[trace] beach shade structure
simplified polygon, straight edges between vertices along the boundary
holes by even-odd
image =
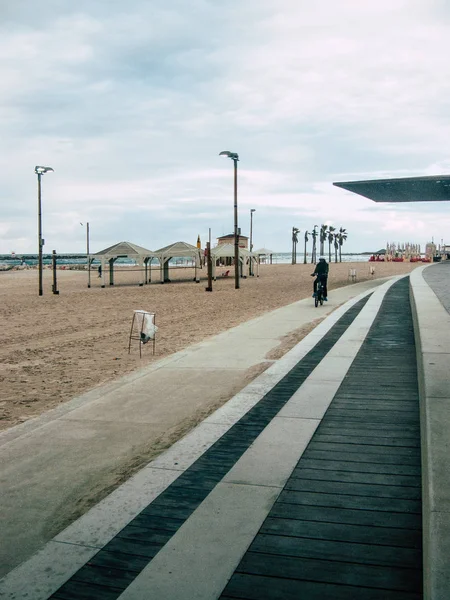
[[[411,202],[450,201],[450,175],[438,175],[434,176],[399,178],[342,182],[334,182],[333,185],[363,196],[377,202]]]
[[[156,254],[150,250],[129,242],[123,241],[91,255],[92,258],[100,260],[101,264],[102,288],[105,288],[106,268],[107,263],[109,266],[109,285],[114,285],[114,264],[117,259],[121,258],[125,258],[134,260],[136,264],[142,268],[139,271],[139,284],[141,287],[144,283],[148,283],[147,273],[153,259],[158,258]],[[151,268],[150,270],[150,281],[151,279]]]
[[[195,273],[194,275],[194,279],[198,284],[199,280],[198,270],[201,268],[202,262],[202,249],[185,242],[179,241],[154,251],[155,256],[158,258],[160,265],[160,283],[170,282],[169,273],[169,260],[178,258],[183,259],[191,259],[194,264]]]
[[[216,270],[217,262],[221,262],[225,259],[230,258],[235,258],[235,249],[234,244],[220,244],[211,250],[212,264],[212,276],[215,281],[216,279]],[[259,278],[259,261],[256,253],[252,253],[243,248],[239,248],[239,265],[238,269],[241,276],[245,274],[249,274],[250,261],[253,261],[257,269],[257,275]]]
[[[261,248],[254,251],[253,252],[258,258],[259,262],[261,262],[261,258],[263,259],[262,262],[268,262],[272,265],[272,257],[274,253],[273,251],[266,248]]]

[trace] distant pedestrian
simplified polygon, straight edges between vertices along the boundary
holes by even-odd
[[[99,265],[98,270],[98,278],[101,278],[102,274],[102,267],[103,266]]]

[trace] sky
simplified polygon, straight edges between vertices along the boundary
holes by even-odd
[[[253,245],[279,252],[291,250],[292,226],[300,229],[299,239],[317,223],[346,228],[348,235],[343,252],[375,251],[394,241],[424,244],[432,239],[450,243],[450,203],[379,204],[331,185],[333,181],[450,174],[450,80],[447,75],[450,52],[450,6],[446,0],[221,0],[77,0],[16,0],[0,0],[0,153],[2,166],[0,190],[0,253],[37,253],[37,182],[34,165],[51,166],[55,171],[42,177],[42,213],[44,252],[77,253],[86,252],[86,222],[90,223],[90,248],[92,253],[124,240],[155,250],[177,241],[206,244],[210,229],[213,245],[218,237],[234,232],[233,161],[218,155],[223,149],[238,153],[238,216],[242,234],[249,236],[250,211],[253,207]]]

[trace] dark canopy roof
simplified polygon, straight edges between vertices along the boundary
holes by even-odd
[[[450,175],[441,175],[439,176],[432,176],[386,179],[346,182],[335,182],[332,184],[368,198],[377,202],[407,202],[430,201],[450,201]]]

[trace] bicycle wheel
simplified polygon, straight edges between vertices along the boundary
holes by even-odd
[[[315,303],[315,307],[317,307],[319,302],[318,293],[316,293],[316,295],[314,299]]]
[[[323,299],[323,295],[321,292],[320,296],[320,300],[319,298],[320,304],[322,306],[324,301]]]

